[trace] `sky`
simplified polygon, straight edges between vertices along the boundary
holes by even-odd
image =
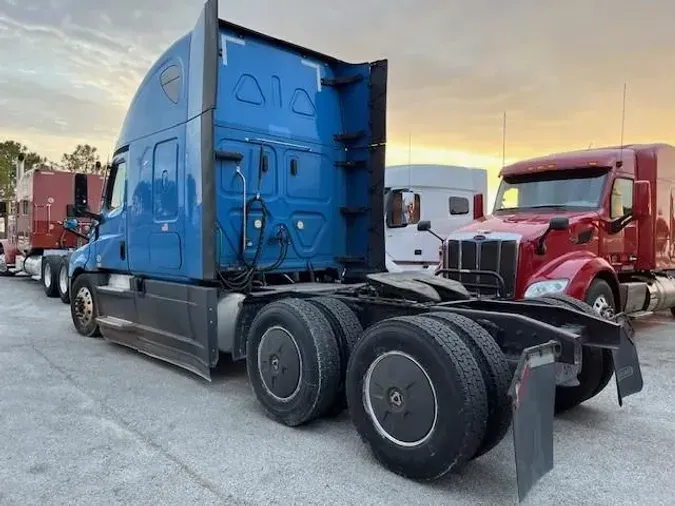
[[[558,151],[617,144],[621,141],[623,89],[627,85],[624,142],[675,142],[675,3],[671,0],[417,0],[283,0],[219,0],[221,18],[351,61],[389,60],[388,125],[387,164],[424,163],[456,164],[489,169],[492,187],[502,162],[503,113],[507,114],[505,159],[510,161]],[[128,105],[145,72],[172,41],[191,29],[204,3],[197,0],[0,0],[0,138],[16,139],[55,161],[79,143],[93,143],[108,158]]]

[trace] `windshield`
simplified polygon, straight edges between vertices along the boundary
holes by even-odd
[[[495,202],[494,211],[535,208],[548,208],[597,209],[600,205],[600,201],[607,176],[606,172],[591,174],[584,172],[583,176],[577,176],[577,171],[568,171],[568,176],[559,172],[546,174],[535,174],[513,177],[501,182]]]

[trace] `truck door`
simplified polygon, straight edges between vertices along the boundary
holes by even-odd
[[[604,257],[617,269],[624,267],[633,267],[637,259],[637,223],[632,220],[626,227],[615,233],[604,232],[601,244],[601,250]],[[609,205],[609,216],[611,221],[624,217],[632,211],[633,201],[633,180],[629,178],[617,177],[613,183]]]
[[[98,229],[98,239],[95,244],[96,262],[98,268],[111,272],[128,273],[127,236],[127,214],[126,191],[127,169],[126,153],[116,157],[111,167],[108,182],[105,189],[101,212],[103,220]]]

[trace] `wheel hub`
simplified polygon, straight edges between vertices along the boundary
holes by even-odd
[[[604,295],[599,295],[595,300],[592,306],[593,309],[599,316],[607,318],[611,318],[614,312],[611,306]]]
[[[84,327],[89,324],[93,316],[93,301],[90,290],[83,286],[77,293],[74,306],[75,306],[75,313],[77,318]]]
[[[258,349],[258,365],[263,385],[270,396],[282,401],[289,401],[297,395],[300,387],[302,376],[302,358],[295,338],[284,328],[276,326],[266,330],[261,339]]]
[[[399,351],[390,351],[378,357],[370,366],[364,378],[364,402],[367,413],[379,434],[400,446],[417,446],[431,437],[437,423],[438,409],[437,395],[431,379],[421,364],[414,357]]]
[[[389,403],[392,408],[396,409],[402,407],[403,403],[403,394],[396,388],[392,388],[389,392]]]

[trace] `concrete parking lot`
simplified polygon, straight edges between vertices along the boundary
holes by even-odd
[[[395,476],[377,464],[360,441],[346,414],[336,420],[326,420],[292,430],[268,420],[258,407],[241,364],[223,364],[211,384],[176,368],[99,339],[83,339],[72,329],[69,308],[56,299],[46,299],[39,284],[22,278],[0,278],[0,505],[53,504],[298,504],[381,505],[516,504],[517,496],[510,434],[496,450],[470,464],[463,473],[433,484],[418,484]],[[672,459],[675,452],[675,322],[667,312],[636,323],[645,389],[618,407],[615,389],[609,388],[593,400],[556,420],[555,467],[530,494],[527,504],[650,504],[672,504],[675,493]]]

